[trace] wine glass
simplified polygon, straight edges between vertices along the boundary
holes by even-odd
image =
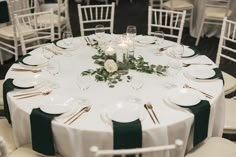
[[[168,63],[168,67],[169,67],[167,71],[167,80],[166,78],[167,82],[166,87],[175,87],[177,86],[176,82],[180,82],[176,79],[178,78],[177,76],[182,67],[182,65],[180,61],[179,60],[171,59]]]
[[[42,48],[42,52],[45,59],[46,58],[49,62],[50,59],[54,57],[54,55],[51,51],[47,50],[49,49],[49,44],[46,45],[45,44]]]
[[[164,32],[162,31],[155,31],[154,34],[153,34],[156,39],[157,46],[158,45],[159,45],[163,43],[164,39]]]
[[[131,99],[135,102],[140,102],[141,100],[139,97],[139,92],[142,87],[143,87],[144,83],[143,79],[143,75],[138,73],[134,73],[136,74],[131,74],[131,76],[130,85],[134,92],[131,97]]]
[[[181,59],[184,53],[184,45],[183,44],[179,44],[177,45],[172,48],[172,52],[171,52],[173,56],[177,59]]]
[[[63,32],[63,41],[67,46],[71,46],[73,41],[73,36],[71,32],[72,31],[67,30]]]
[[[58,79],[55,77],[59,74],[60,70],[60,64],[58,60],[56,59],[58,58],[51,58],[53,59],[49,60],[48,64],[46,68],[46,69],[49,73],[51,76],[50,82],[52,87],[53,88],[55,89],[59,87],[59,85],[56,79]]]

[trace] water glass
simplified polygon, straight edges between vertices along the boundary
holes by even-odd
[[[127,36],[131,39],[134,39],[137,33],[136,26],[132,25],[128,25],[130,26],[127,26],[126,32]]]
[[[72,44],[73,40],[73,36],[71,32],[72,31],[69,31],[67,30],[63,32],[63,41],[66,45],[70,46]]]
[[[45,59],[49,60],[54,57],[54,54],[50,51],[48,50],[49,46],[50,45],[45,45],[42,47],[42,51],[44,58],[47,58]]]
[[[104,39],[103,38],[105,34],[105,29],[103,25],[96,25],[95,28],[95,34],[98,40]]]
[[[183,56],[184,52],[184,45],[180,44],[176,45],[175,48],[174,46],[172,50],[173,50],[172,54],[175,58],[179,59]]]
[[[164,32],[162,31],[155,31],[154,34],[153,34],[156,39],[157,46],[158,45],[159,45],[163,43],[164,39]]]

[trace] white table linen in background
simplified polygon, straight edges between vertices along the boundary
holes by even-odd
[[[192,24],[193,26],[191,31],[190,29],[191,36],[196,37],[197,37],[204,14],[204,7],[207,0],[193,0],[194,7],[193,12]],[[203,31],[205,33],[201,33],[209,37],[214,36],[219,36],[221,31],[221,26],[211,25],[206,24],[205,26],[204,24]],[[233,20],[236,20],[236,2],[235,0],[231,0],[230,5],[230,7],[229,7],[232,11],[232,15],[229,17]],[[223,21],[222,22],[223,24]]]
[[[119,99],[129,96],[133,91],[129,84],[125,81],[119,83],[113,88],[109,88],[106,82],[94,82],[89,89],[85,91],[92,107],[90,111],[84,114],[71,125],[65,125],[56,121],[52,121],[52,127],[56,148],[61,155],[67,157],[87,157],[91,155],[89,149],[92,145],[96,145],[102,149],[113,149],[113,131],[112,126],[104,122],[101,118],[104,108],[108,105],[112,105]],[[61,100],[80,96],[81,92],[75,83],[76,73],[89,69],[94,69],[98,66],[93,63],[91,56],[95,54],[97,50],[87,46],[83,38],[80,38],[75,38],[73,42],[77,48],[72,53],[72,57],[64,56],[55,56],[60,62],[61,68],[60,73],[57,77],[60,87],[47,96],[38,96],[26,99],[18,100],[13,97],[14,92],[10,92],[8,95],[9,106],[12,120],[13,132],[17,147],[31,142],[30,120],[29,117],[32,109],[47,103],[50,98],[58,96]],[[167,105],[163,100],[170,91],[163,85],[166,81],[166,77],[153,74],[143,74],[144,80],[144,84],[142,88],[139,92],[140,97],[144,103],[151,102],[158,117],[162,124],[154,125],[147,112],[144,108],[145,118],[141,123],[143,132],[143,147],[173,143],[176,138],[180,138],[184,141],[184,145],[182,155],[187,151],[192,148],[192,137],[193,131],[192,127],[194,118],[192,114],[184,110],[178,110]],[[201,90],[214,96],[214,98],[209,100],[211,107],[208,136],[221,136],[223,131],[224,115],[224,94],[222,80],[217,80],[205,82],[196,82],[185,78],[183,74],[184,68],[176,77],[176,82],[180,88],[185,82]],[[153,46],[138,47],[138,45],[135,50],[135,56],[142,55],[145,60],[157,65],[159,64],[166,65],[171,58],[166,55],[155,55],[156,48]],[[36,75],[28,72],[14,72],[9,70],[5,78],[21,78]],[[191,59],[186,59],[182,61],[193,61],[213,63],[210,59],[205,56],[200,55]],[[41,55],[41,49],[37,49],[32,52],[33,55]],[[173,44],[168,41],[164,41],[163,46]],[[40,75],[47,75],[45,69]],[[130,70],[132,74],[134,72]]]

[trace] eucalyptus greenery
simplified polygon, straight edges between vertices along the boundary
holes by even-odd
[[[108,55],[102,50],[98,48],[97,54],[91,57],[94,59],[94,63],[100,65],[100,67],[94,70],[93,69],[89,69],[82,72],[82,75],[95,75],[96,82],[97,81],[101,81],[108,82],[109,87],[113,87],[119,82],[125,79],[128,83],[131,79],[131,78],[128,74],[128,73],[125,69],[128,65],[128,68],[134,70],[145,73],[151,74],[155,73],[158,75],[165,75],[168,68],[168,66],[156,65],[151,64],[151,65],[147,62],[146,62],[142,56],[140,56],[136,58],[133,56],[129,56],[127,60],[124,62],[116,62],[118,66],[118,70],[114,72],[109,72],[105,69],[104,64],[106,60],[111,59],[115,61],[116,61],[116,55]],[[121,77],[124,76],[126,77]]]

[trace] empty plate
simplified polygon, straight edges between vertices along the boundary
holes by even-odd
[[[67,38],[69,39],[65,39],[57,41],[56,44],[57,46],[65,49],[73,48],[73,38]]]
[[[126,101],[120,101],[114,104],[109,106],[104,109],[104,114],[105,118],[107,118],[110,122],[113,120],[119,122],[129,122],[133,121],[137,119],[144,120],[144,114],[142,109],[143,107],[143,105],[135,103],[135,102],[128,100]]]
[[[20,88],[32,88],[40,83],[34,78],[25,78],[23,79],[14,79],[13,81],[13,85]]]
[[[36,55],[32,55],[25,57],[22,61],[22,63],[27,65],[34,66],[42,65],[47,63],[47,59],[43,57]]]
[[[186,46],[184,48],[184,52],[182,56],[182,57],[186,58],[187,57],[192,57],[195,53],[195,51]]]
[[[151,36],[136,36],[135,40],[136,40],[137,43],[146,44],[155,44],[157,40],[155,37]]]
[[[197,104],[201,101],[201,94],[197,91],[190,89],[184,88],[180,88],[182,89],[178,89],[174,91],[172,91],[172,92],[168,97],[171,102],[181,106],[193,106]]]
[[[200,65],[198,66],[194,66],[189,68],[188,71],[187,71],[190,76],[194,78],[201,79],[208,79],[213,77],[214,75],[215,77],[215,71],[211,68],[208,66]]]
[[[61,114],[66,112],[70,110],[71,106],[70,108],[70,105],[66,104],[44,104],[46,105],[41,105],[40,108],[43,112],[50,114]]]

